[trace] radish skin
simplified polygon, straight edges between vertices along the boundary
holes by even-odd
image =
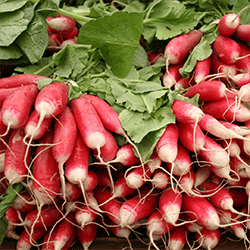
[[[168,241],[168,246],[169,250],[182,250],[184,247],[185,246],[188,233],[188,232],[184,225],[173,228],[171,231],[170,230]]]
[[[96,237],[97,230],[97,226],[94,224],[88,224],[90,225],[87,225],[83,228],[77,228],[77,235],[78,239],[80,242],[84,250],[88,250],[91,245],[95,239]]]

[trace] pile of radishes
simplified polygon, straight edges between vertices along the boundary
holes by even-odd
[[[166,72],[163,77],[163,86],[180,90],[180,95],[191,98],[199,94],[199,107],[180,99],[174,101],[172,107],[177,122],[167,125],[148,162],[143,162],[135,145],[129,138],[120,123],[119,116],[108,103],[96,96],[85,94],[68,102],[69,84],[62,82],[53,82],[39,90],[36,82],[45,77],[25,74],[0,79],[0,136],[0,149],[1,194],[11,184],[22,183],[26,188],[17,195],[13,203],[6,212],[9,225],[6,237],[17,239],[16,250],[29,249],[33,246],[38,246],[44,249],[68,249],[76,241],[80,241],[84,249],[88,249],[95,239],[98,230],[106,230],[116,236],[125,238],[129,241],[131,235],[143,232],[148,238],[145,244],[156,249],[167,247],[171,250],[183,249],[186,244],[191,248],[199,248],[212,249],[219,244],[221,234],[227,231],[233,234],[249,246],[248,232],[250,228],[249,198],[250,192],[250,52],[248,45],[250,38],[250,25],[240,25],[239,15],[229,14],[222,18],[218,24],[218,36],[212,46],[213,54],[204,61],[197,62],[195,69],[189,79],[182,78],[179,71],[191,50],[197,45],[203,36],[202,32],[195,30],[172,39],[166,46],[164,57],[167,63]],[[115,134],[126,137],[126,144],[119,147]],[[57,37],[65,32],[50,32]],[[23,227],[20,235],[14,230]],[[53,19],[48,22],[51,28]],[[236,35],[237,39],[233,39],[231,35]]]
[[[66,46],[68,44],[77,43],[76,38],[78,36],[79,32],[75,19],[64,16],[59,14],[55,17],[49,17],[46,19],[47,23],[47,27],[49,36],[49,42],[47,46],[47,50],[50,51],[54,52],[59,50]]]

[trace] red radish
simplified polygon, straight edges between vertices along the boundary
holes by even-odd
[[[56,117],[55,124],[53,139],[53,144],[52,151],[54,159],[57,161],[60,175],[62,192],[62,196],[64,197],[66,196],[65,189],[64,165],[69,158],[74,148],[77,135],[77,126],[72,112],[68,106],[66,106],[62,112]]]
[[[49,20],[47,20],[47,25],[53,29],[57,30],[58,31],[72,31],[76,24],[76,23],[75,19],[64,16],[60,16],[60,17],[53,18]]]
[[[211,138],[207,136],[205,138],[205,146],[204,144],[205,150],[200,150],[199,153],[202,158],[207,162],[211,164],[215,167],[219,168],[223,168],[227,166],[229,166],[230,161],[230,157],[228,153],[221,145]]]
[[[34,195],[38,202],[41,207],[45,204],[51,204],[56,197],[59,193],[60,189],[60,177],[57,163],[53,157],[52,147],[46,145],[51,145],[53,141],[53,130],[52,128],[37,142],[43,146],[36,147],[35,157],[33,167],[33,175],[34,179],[33,184],[33,189]]]
[[[186,91],[185,96],[191,98],[195,96],[197,94],[199,94],[199,101],[211,101],[223,99],[225,97],[227,89],[226,85],[222,82],[218,80],[213,80],[209,81],[203,81],[199,83],[192,86]]]
[[[82,183],[84,182],[88,175],[88,170],[89,158],[90,150],[85,144],[79,132],[78,132],[75,143],[74,148],[70,156],[65,165],[65,175],[69,182],[73,184],[77,184]]]
[[[146,163],[145,166],[142,166],[136,167],[126,175],[125,179],[128,186],[133,189],[137,189],[141,187],[145,182],[149,180],[153,173],[150,169]]]
[[[245,106],[241,103],[237,104],[234,100],[230,99],[226,100],[227,99],[221,99],[223,100],[214,101],[205,103],[201,108],[202,108],[203,112],[212,116],[217,119],[229,121],[230,122],[235,121],[240,122],[244,122],[250,119],[250,110]]]
[[[94,190],[98,184],[99,180],[99,178],[97,174],[93,171],[88,171],[88,174],[84,182],[83,183],[83,188],[85,192],[90,192]],[[81,186],[80,184],[79,186]]]
[[[176,99],[173,103],[172,105],[172,109],[177,121],[181,122],[190,123],[194,123],[199,121],[203,118],[204,114],[202,110],[199,107],[185,101]]]
[[[49,35],[53,33],[57,33],[57,30],[54,29],[47,25],[47,30]],[[53,19],[53,18],[55,18],[50,16],[46,18],[46,20],[47,22]]]
[[[53,227],[48,230],[47,231],[45,235],[43,240],[43,244],[41,249],[44,250],[54,250],[54,242],[55,236],[59,226],[59,223],[55,228]]]
[[[245,136],[250,134],[250,128],[249,128],[246,126],[244,126],[242,127],[234,123],[229,122],[221,120],[218,121],[223,124],[227,129],[229,129],[242,136]]]
[[[196,233],[200,233],[200,231],[201,231],[203,227],[202,227],[190,219],[187,215],[188,214],[182,214],[181,219],[185,222],[184,225],[187,229],[189,232]]]
[[[160,189],[162,190],[166,188],[169,183],[169,176],[166,172],[161,169],[158,169],[154,171],[152,178],[152,183],[155,188]]]
[[[156,170],[156,169],[161,168],[162,161],[159,157],[156,151],[156,149],[154,149],[152,154],[151,154],[147,163],[147,165],[152,173]]]
[[[231,157],[230,164],[232,171],[234,171],[236,175],[240,178],[250,178],[250,167],[248,163],[247,162],[247,158],[242,155],[241,155],[240,159],[237,157]]]
[[[25,156],[27,148],[27,146],[23,141],[23,139],[25,135],[23,128],[19,128],[21,129],[16,129],[12,130],[12,132],[8,142],[8,146],[6,149],[5,153],[4,172],[5,176],[11,185],[12,184],[19,183],[23,181],[26,177],[28,173],[30,158],[31,151],[29,149],[28,154],[28,156],[25,161]]]
[[[190,171],[184,175],[183,175],[178,178],[178,182],[177,184],[180,188],[180,189],[188,194],[199,195],[192,189],[194,188],[195,178],[195,173],[191,168]]]
[[[97,226],[94,224],[91,224],[87,225],[83,228],[77,228],[77,237],[83,247],[84,250],[88,250],[91,244],[92,244],[96,237],[97,230]]]
[[[240,55],[241,51],[241,49],[238,43],[232,39],[228,37],[222,35],[218,35],[220,36],[217,36],[213,44],[213,50],[221,61],[227,64],[234,64],[238,59]]]
[[[1,107],[3,103],[6,98],[7,97],[20,87],[15,87],[13,88],[2,88],[0,92],[0,107]]]
[[[29,228],[35,229],[34,232],[35,232],[37,228],[47,228],[53,225],[60,219],[62,215],[61,206],[57,207],[54,205],[44,205],[41,209],[41,211],[40,212],[37,208],[32,210],[25,216],[24,225],[28,227]]]
[[[240,58],[242,59],[237,60],[235,64],[240,71],[245,72],[250,72],[250,49],[246,44],[242,42],[238,42],[239,45],[241,49]]]
[[[200,31],[196,30],[192,30],[186,34],[182,34],[174,38],[169,42],[165,48],[164,55],[166,59],[168,65],[181,63],[188,55],[193,48],[197,45],[202,37],[203,33]]]
[[[199,152],[199,150],[204,149],[205,141],[205,135],[198,124],[193,123],[189,123],[177,122],[177,125],[179,129],[179,139],[180,143],[190,151],[193,152]]]
[[[7,230],[12,230],[16,228],[17,226],[18,225],[13,225],[16,224],[20,223],[20,219],[19,219],[17,210],[12,206],[10,206],[6,211],[5,216],[8,221],[8,226]],[[13,222],[14,224],[12,224]]]
[[[148,60],[151,66],[152,65],[154,64],[158,61],[165,61],[165,59],[163,55],[162,54],[155,51],[147,51]]]
[[[75,224],[75,214],[73,213],[71,213],[66,216],[66,217],[60,224],[57,230],[54,240],[54,248],[55,250],[59,250],[63,248],[66,244],[69,239],[70,241],[70,238],[75,238],[76,236],[76,228],[74,224]]]
[[[217,53],[213,53],[212,55],[211,70],[214,74],[218,74],[220,80],[225,81],[230,77],[234,77],[238,72],[238,70],[235,64],[230,64],[222,62],[216,54]]]
[[[7,230],[4,236],[4,238],[8,238],[18,240],[20,236],[20,235],[17,234],[15,230]]]
[[[85,226],[89,223],[94,222],[97,217],[97,213],[87,206],[82,204],[78,207],[76,212],[75,213],[75,219],[76,221],[82,229]]]
[[[97,159],[98,160],[102,162],[107,162],[111,161],[115,158],[117,154],[118,148],[117,142],[114,136],[106,129],[105,130],[106,137],[106,141],[105,145],[100,148],[100,154],[98,157],[98,151],[97,149],[93,149],[93,153],[94,155]]]
[[[237,238],[245,240],[249,243],[248,234],[247,236],[246,230],[242,222],[241,221],[239,217],[238,219],[236,214],[232,213],[232,226],[231,224],[230,228]],[[235,223],[238,222],[240,223]]]
[[[148,217],[147,222],[147,233],[149,237],[150,241],[150,243],[152,243],[156,249],[159,249],[154,242],[155,238],[158,237],[156,238],[163,236],[174,228],[174,225],[171,224],[166,222],[163,218],[162,215],[159,210],[156,210]]]
[[[17,210],[21,212],[29,212],[37,207],[36,205],[36,201],[33,198],[29,192],[25,191],[26,192],[19,193],[16,197],[12,204],[13,207]]]
[[[220,185],[210,181],[204,181],[200,186],[203,191],[204,189],[206,194],[211,194],[210,198],[211,204],[220,209],[229,210],[234,213],[237,213],[238,215],[238,211],[234,208],[233,199],[229,192],[222,186],[220,186]]]
[[[79,35],[79,31],[77,27],[74,27],[72,31],[70,31],[72,32],[67,34],[63,32],[58,31],[60,32],[59,33],[62,37],[64,40],[65,41],[73,39],[75,41],[75,40],[74,38],[78,36]]]
[[[81,189],[76,185],[68,181],[66,181],[65,184],[65,197],[64,197],[61,195],[58,196],[62,199],[66,198],[67,202],[71,201],[75,201],[76,200],[80,197],[81,197],[82,193]],[[63,194],[62,189],[60,193]]]
[[[167,167],[171,173],[172,174],[178,176],[180,176],[185,174],[189,172],[191,168],[191,160],[189,152],[179,141],[178,146],[178,153],[176,158],[173,163],[174,164],[168,163],[167,162]],[[172,175],[170,175],[170,178],[172,178]]]
[[[170,65],[166,70],[162,77],[163,85],[166,87],[170,88],[175,85],[176,82],[181,78],[181,74],[180,74],[179,70],[183,65],[185,63],[179,63],[181,64],[174,65]]]
[[[5,125],[9,128],[13,128],[14,129],[20,128],[24,126],[28,119],[30,111],[38,94],[38,89],[36,86],[30,85],[26,85],[28,86],[23,86],[23,87],[16,90],[4,100],[1,111],[2,120]]]
[[[194,69],[194,80],[196,83],[200,83],[201,81],[205,80],[205,78],[209,75],[211,68],[211,56],[209,56],[209,57],[201,61],[197,61],[197,62]]]
[[[198,168],[195,173],[195,178],[194,187],[196,188],[209,178],[209,177],[211,173],[211,171],[209,167],[203,166],[205,167],[198,167]]]
[[[59,47],[62,43],[63,41],[59,34],[55,33],[53,33],[49,35],[49,41],[47,45],[47,49],[51,49],[49,48],[53,49],[53,47]]]
[[[227,128],[217,119],[211,115],[209,114],[205,114],[205,116],[199,121],[199,125],[202,130],[207,132],[215,136],[220,139],[231,139],[235,138],[240,139],[245,139],[244,137]]]
[[[239,208],[244,206],[247,205],[248,199],[248,197],[244,188],[243,187],[241,188],[234,188],[229,187],[227,190],[232,197],[234,206],[235,208]]]
[[[250,42],[250,24],[243,24],[239,25],[235,33],[236,36],[241,40],[246,42]]]
[[[112,188],[113,187],[112,185],[108,171],[105,169],[99,169],[101,168],[95,170],[95,171],[97,175],[101,177],[102,178],[99,178],[98,186],[104,187],[108,187]]]
[[[175,83],[174,88],[176,90],[178,90],[182,88],[184,89],[188,89],[190,87],[194,84],[195,84],[195,80],[194,79],[193,74],[189,74],[191,75],[187,78],[182,77]]]
[[[174,191],[172,187],[167,187],[161,194],[159,200],[159,209],[162,215],[162,216],[166,222],[172,224],[172,225],[176,225],[177,221],[178,221],[181,209],[182,203],[182,195],[179,188],[177,188]]]
[[[197,196],[190,195],[183,193],[182,198],[182,208],[184,212],[188,215],[191,220],[196,220],[196,223],[205,228],[210,229],[208,230],[213,230],[217,229],[220,225],[220,219],[218,214],[214,206],[210,204],[208,200],[205,197]]]
[[[125,176],[124,176],[122,177],[121,177],[115,181],[113,189],[113,196],[110,198],[120,197],[124,197],[132,193],[133,193],[135,188],[134,187],[130,187],[128,184]]]
[[[25,138],[29,138],[29,137],[33,136],[33,139],[36,140],[40,139],[46,132],[49,128],[53,120],[53,118],[44,118],[44,119],[37,131],[37,128],[36,130],[40,116],[37,112],[36,110],[33,110],[29,116],[28,120],[26,123],[24,127],[25,133],[26,134]]]
[[[151,190],[153,189],[151,187],[147,185],[143,185],[140,189],[139,191],[139,195],[135,196],[134,197],[129,199],[122,203],[119,211],[120,225],[123,227],[129,226],[131,225],[140,219],[147,217],[153,212],[157,205],[159,198],[159,194],[157,190],[155,189]]]
[[[4,169],[5,155],[5,150],[1,150],[0,153],[0,173],[4,173]]]
[[[214,248],[219,244],[221,236],[221,233],[219,228],[212,230],[206,229],[208,228],[204,228],[201,230],[201,234],[197,233],[195,235],[196,238],[198,243],[205,249],[210,250]]]
[[[231,78],[236,85],[240,87],[241,87],[246,84],[250,83],[250,73],[246,72],[248,73],[240,73],[231,77]]]
[[[243,102],[250,103],[250,97],[249,93],[250,89],[250,83],[248,83],[240,87],[238,94],[239,96],[239,102],[241,101]]]
[[[94,191],[94,196],[96,199],[102,211],[105,211],[107,215],[111,220],[117,224],[120,224],[119,212],[121,207],[121,203],[115,198],[113,199],[109,199],[112,197],[112,193],[111,192],[108,188],[104,189],[103,187],[97,186]],[[110,200],[107,202],[105,201]]]
[[[173,228],[171,231],[170,230],[168,241],[168,249],[171,250],[182,250],[184,247],[187,241],[188,232],[185,226],[184,225]]]
[[[43,238],[46,233],[46,230],[43,228],[38,228],[33,232],[32,233],[30,229],[27,230],[29,231],[23,230],[17,242],[16,246],[16,250],[30,250],[33,246],[34,245],[35,247],[37,241]]]
[[[100,148],[104,146],[106,142],[106,136],[105,129],[102,122],[99,117],[93,105],[86,99],[82,97],[79,97],[70,101],[70,106],[72,109],[74,116],[76,120],[77,126],[79,130],[84,142],[89,148],[98,150],[98,151],[100,155]]]
[[[173,163],[177,156],[178,150],[178,143],[179,133],[177,125],[174,123],[172,123],[167,125],[164,132],[160,138],[159,139],[155,147],[156,152],[158,156],[162,161],[166,162]]]
[[[48,79],[48,77],[38,75],[30,74],[21,74],[19,75],[14,75],[0,79],[0,89],[3,88],[11,88],[20,87],[26,85],[37,85],[38,81],[42,79]]]
[[[115,159],[109,162],[110,163],[120,163],[124,166],[131,166],[135,165],[139,162],[139,158],[136,156],[134,151],[133,150],[133,146],[130,144],[126,144],[124,145],[118,149]]]
[[[224,15],[220,20],[218,24],[218,29],[219,35],[223,36],[227,36],[228,37],[232,35],[236,31],[239,26],[241,21],[239,16],[237,14],[233,13],[229,13],[229,14]]]
[[[70,38],[66,40],[65,40],[60,44],[60,48],[64,48],[65,47],[69,44],[76,44],[77,42],[74,38]]]

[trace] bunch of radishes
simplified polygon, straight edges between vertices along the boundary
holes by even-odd
[[[79,32],[75,19],[64,16],[59,14],[55,17],[49,17],[46,19],[47,23],[47,27],[49,36],[49,42],[47,48],[47,50],[54,52],[59,50],[66,46],[68,44],[77,43],[76,38],[78,36]]]
[[[169,249],[182,249],[191,237],[186,237],[194,235],[196,247],[211,249],[219,245],[222,231],[227,230],[248,244],[247,232],[250,228],[249,207],[250,181],[249,149],[250,135],[250,110],[247,106],[250,101],[249,93],[250,57],[249,49],[245,42],[249,42],[249,32],[243,36],[248,27],[242,29],[237,15],[230,14],[223,17],[218,24],[219,35],[213,44],[213,55],[202,62],[198,62],[192,76],[194,81],[180,82],[181,77],[178,71],[190,52],[203,36],[202,32],[195,30],[172,39],[166,47],[165,54],[167,65],[163,80],[164,87],[180,89],[180,85],[186,90],[180,93],[189,98],[199,94],[199,106],[193,105],[181,98],[174,101],[172,107],[177,122],[167,125],[163,134],[158,141],[149,161],[143,162],[135,145],[126,134],[119,120],[119,116],[108,103],[93,95],[85,94],[68,102],[69,85],[61,82],[54,82],[38,90],[36,82],[44,77],[24,74],[0,79],[0,108],[1,186],[22,183],[25,187],[6,212],[9,225],[6,236],[17,239],[17,249],[28,249],[39,244],[44,249],[68,249],[78,239],[85,250],[89,248],[96,236],[98,226],[111,232],[118,237],[123,237],[129,240],[131,233],[141,229],[148,237],[148,245],[160,250],[161,239]],[[119,147],[115,134],[126,137],[126,144]],[[15,231],[17,225],[24,228],[19,236]],[[238,41],[228,37],[234,33],[242,40]]]

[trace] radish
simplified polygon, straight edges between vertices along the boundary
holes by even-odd
[[[67,17],[68,16],[59,16],[61,17],[57,17],[47,20],[47,25],[53,29],[59,31],[72,31],[76,24],[76,23],[75,19]]]
[[[193,74],[190,74],[188,78],[181,77],[176,83],[174,86],[174,89],[177,90],[182,89],[180,88],[187,89],[191,87],[191,86],[195,84],[195,80],[194,79]]]
[[[172,109],[177,121],[181,122],[190,123],[194,123],[199,121],[203,118],[204,114],[202,110],[199,107],[185,101],[176,99],[174,101],[172,105]]]
[[[250,128],[247,127],[245,122],[245,126],[242,126],[244,127],[238,125],[234,123],[229,122],[221,120],[218,121],[223,124],[227,129],[229,129],[242,136],[245,136],[250,134]]]
[[[76,212],[75,213],[75,219],[76,221],[79,225],[82,228],[88,224],[94,222],[97,217],[97,213],[87,206],[82,204],[78,207]]]
[[[212,116],[217,119],[229,121],[230,122],[235,121],[240,122],[244,122],[250,119],[250,110],[245,106],[241,103],[237,104],[234,100],[230,99],[226,100],[227,99],[223,99],[221,100],[208,102],[202,105],[201,110],[202,108],[203,112]]]
[[[240,159],[237,157],[231,157],[230,164],[232,171],[240,178],[250,178],[250,167],[248,163],[247,162],[247,158],[242,155],[241,155]]]
[[[194,69],[194,80],[196,83],[200,83],[201,81],[205,80],[205,78],[209,75],[211,68],[211,60],[212,60],[211,56],[210,56],[205,59],[201,61],[197,61],[197,62]]]
[[[152,183],[155,188],[163,190],[166,188],[169,183],[169,176],[166,172],[161,169],[158,169],[154,171],[152,178]]]
[[[97,230],[97,226],[94,224],[91,224],[87,225],[83,228],[77,228],[77,237],[83,247],[84,250],[88,250],[91,244],[92,244],[96,237]]]
[[[67,202],[71,201],[75,201],[79,199],[81,197],[82,193],[81,189],[76,185],[68,181],[66,181],[65,184],[65,197],[62,196],[63,192],[62,191],[62,186],[60,192],[59,196],[61,199],[65,199]]]
[[[232,80],[237,86],[242,87],[244,85],[249,83],[250,81],[250,73],[246,72],[248,73],[238,73],[238,74],[231,77]]]
[[[12,88],[2,88],[0,92],[0,106],[1,108],[4,101],[6,98],[7,97],[11,94],[16,90],[20,88],[21,87],[16,87]]]
[[[78,132],[73,150],[69,158],[66,162],[65,167],[65,175],[68,181],[72,183],[72,184],[76,184],[83,183],[87,177],[89,169],[88,168],[89,160],[90,150],[85,144],[79,132]]]
[[[4,236],[4,238],[8,238],[18,240],[20,236],[20,235],[17,234],[15,230],[7,230]]]
[[[232,39],[228,37],[222,35],[218,35],[220,36],[217,36],[212,46],[213,48],[213,50],[221,61],[227,64],[234,64],[239,58],[241,51],[241,49],[238,43]]]
[[[190,195],[183,193],[182,198],[182,208],[184,212],[188,215],[191,220],[196,220],[196,223],[201,226],[210,230],[214,230],[220,227],[220,219],[218,214],[214,206],[210,204],[208,200],[205,197],[197,196]]]
[[[75,214],[73,213],[69,213],[64,220],[60,223],[55,236],[54,241],[54,248],[55,250],[59,250],[63,248],[66,244],[68,240],[71,240],[71,238],[76,238],[76,228],[74,224],[75,222]]]
[[[58,164],[59,171],[60,175],[62,192],[62,196],[65,198],[66,194],[65,191],[65,182],[64,169],[64,165],[69,158],[74,148],[77,134],[77,126],[72,112],[68,106],[66,106],[62,112],[56,117],[53,138],[53,145],[52,150],[53,156],[56,161]]]
[[[147,234],[149,237],[150,241],[156,249],[159,249],[156,245],[154,241],[156,237],[161,237],[163,236],[174,228],[174,225],[171,224],[166,222],[163,218],[163,217],[159,210],[155,210],[147,219]]]
[[[161,168],[162,161],[159,157],[156,151],[156,149],[154,149],[152,154],[150,156],[148,162],[147,160],[147,165],[152,173],[157,169]]]
[[[241,24],[241,26],[240,24],[236,30],[235,35],[241,40],[246,42],[250,42],[250,24]]]
[[[63,40],[59,34],[57,33],[53,33],[49,35],[49,41],[47,45],[47,50],[51,50],[52,51],[56,50],[56,47],[60,47],[61,43],[62,45]]]
[[[220,139],[241,139],[245,139],[245,138],[237,133],[234,132],[234,131],[227,128],[217,119],[211,115],[209,114],[205,114],[205,115],[198,123],[201,129],[219,138]]]
[[[210,250],[214,248],[219,244],[221,236],[221,233],[219,228],[212,230],[206,229],[208,228],[204,228],[201,230],[201,234],[197,233],[195,235],[197,242],[205,249]]]
[[[189,123],[177,122],[177,125],[179,129],[179,140],[182,145],[190,151],[193,152],[198,152],[202,149],[204,149],[205,141],[205,135],[201,129],[201,127],[196,123]]]
[[[176,64],[180,63],[187,57],[190,52],[199,42],[202,37],[203,33],[200,31],[196,30],[192,30],[186,34],[182,34],[174,38],[172,38],[165,48],[164,53],[164,57],[166,58],[167,66],[172,64]]]
[[[113,196],[111,197],[112,199],[118,197],[124,197],[134,192],[135,187],[129,186],[127,182],[127,180],[125,176],[124,176],[122,177],[121,177],[115,181],[113,191]]]
[[[57,30],[56,30],[52,28],[48,25],[47,26],[47,30],[49,35],[53,33],[57,33]],[[46,20],[47,22],[54,18],[54,17],[49,16],[49,17],[46,18]]]
[[[27,145],[23,143],[23,139],[25,135],[23,128],[19,128],[19,129],[12,130],[11,136],[10,137],[8,141],[8,146],[6,149],[5,153],[4,172],[5,176],[9,182],[9,184],[13,184],[22,182],[26,177],[28,173],[28,168],[30,160],[30,156],[31,152],[29,149],[28,154],[28,156],[25,161],[25,157],[27,146]]]
[[[83,183],[83,188],[85,192],[90,192],[94,190],[98,184],[99,180],[99,178],[97,174],[93,171],[88,171],[88,173],[87,177]],[[81,186],[80,182],[78,185],[81,187]]]
[[[203,227],[202,227],[190,219],[187,215],[188,214],[182,214],[181,219],[185,222],[184,225],[188,231],[194,233],[198,233],[200,234]]]
[[[17,210],[12,206],[11,206],[6,210],[5,215],[5,216],[8,221],[8,226],[7,230],[13,230],[18,226],[14,224],[18,224],[20,221]]]
[[[199,94],[199,101],[213,101],[222,99],[225,97],[227,89],[226,85],[222,82],[218,80],[213,80],[209,81],[203,81],[199,83],[192,86],[186,91],[185,96],[191,98],[195,96],[197,94]]]
[[[47,77],[38,75],[30,74],[21,74],[17,75],[13,75],[8,77],[1,78],[0,81],[0,89],[5,88],[11,88],[20,87],[26,85],[34,85],[36,86],[39,80],[44,79],[50,79]]]
[[[72,109],[77,125],[79,131],[82,137],[84,142],[89,148],[98,150],[99,156],[100,154],[100,148],[104,146],[106,142],[106,136],[105,129],[95,109],[91,103],[86,99],[82,97],[77,98],[70,101],[70,106]]]
[[[250,103],[250,96],[248,92],[249,92],[250,88],[250,83],[248,83],[240,87],[238,94],[239,96],[239,103],[240,101]]]
[[[18,194],[12,204],[13,208],[14,208],[19,211],[22,212],[26,213],[29,212],[37,207],[36,204],[36,202],[28,191],[26,191]]]
[[[135,196],[134,197],[129,199],[122,203],[119,212],[120,224],[122,227],[126,227],[131,225],[140,219],[147,217],[153,212],[157,205],[159,197],[159,192],[155,189],[151,190],[151,187],[147,185],[143,185],[143,187],[141,187],[139,191],[139,195]]]
[[[74,43],[78,43],[75,41],[77,40],[73,39],[79,35],[79,31],[77,27],[74,27],[72,31],[69,33],[70,32],[65,33],[67,32],[62,32],[58,31],[59,35],[65,40],[63,41],[73,40],[76,42]]]
[[[211,164],[215,167],[219,168],[223,168],[227,166],[229,166],[230,161],[230,157],[228,153],[221,145],[211,138],[207,136],[205,138],[205,144],[204,146],[206,150],[200,150],[199,153],[202,158],[207,162]]]
[[[241,22],[240,18],[237,14],[233,13],[229,13],[229,14],[224,15],[220,20],[218,24],[218,29],[219,35],[223,36],[227,36],[228,37],[234,34],[234,33],[237,29],[239,26]]]
[[[155,51],[147,51],[148,60],[150,64],[150,65],[154,65],[156,62],[161,61],[165,61],[164,56],[162,54]]]
[[[11,128],[14,129],[20,128],[24,126],[28,119],[30,111],[38,94],[38,88],[35,86],[31,85],[27,85],[20,88],[16,90],[4,100],[1,111],[2,120],[4,124],[8,127],[7,129]]]
[[[177,125],[174,123],[172,123],[167,125],[164,132],[160,138],[159,139],[155,147],[156,152],[158,156],[162,161],[166,162],[173,163],[177,156],[178,150],[178,143],[179,133]]]
[[[242,42],[238,42],[239,45],[241,49],[240,58],[242,59],[237,60],[235,64],[239,70],[239,71],[246,72],[250,72],[250,49],[246,44]]]
[[[205,166],[201,167],[198,167],[198,168],[195,173],[195,177],[194,188],[196,188],[209,178],[209,177],[211,173],[211,171],[209,167]]]
[[[166,222],[171,224],[175,226],[177,221],[178,221],[181,209],[182,203],[182,195],[179,188],[176,188],[174,191],[172,187],[167,187],[161,194],[159,200],[159,209],[162,215]]]
[[[36,147],[35,157],[33,165],[33,192],[40,207],[41,207],[45,204],[51,204],[56,197],[59,193],[60,189],[60,177],[57,163],[54,159],[52,149],[52,147],[46,145],[51,145],[53,140],[53,134],[54,132],[52,128],[38,141],[42,146]]]
[[[26,139],[27,138],[31,138],[29,137],[33,136],[33,140],[37,140],[41,138],[46,132],[49,128],[52,123],[53,119],[54,118],[44,118],[39,128],[37,129],[36,130],[40,116],[37,112],[36,110],[33,110],[29,116],[28,120],[24,126],[25,134],[24,142]]]
[[[182,250],[184,247],[187,241],[188,232],[185,226],[184,225],[173,228],[171,231],[170,230],[168,241],[168,249],[171,250]]]
[[[112,197],[112,193],[111,192],[108,188],[104,189],[103,187],[97,186],[94,191],[94,196],[96,199],[102,211],[106,211],[105,212],[109,218],[117,224],[120,224],[119,212],[121,207],[121,203],[115,198],[113,199],[109,199]],[[105,201],[110,200],[107,202]]]
[[[46,233],[46,230],[43,228],[37,228],[32,234],[30,229],[27,230],[29,231],[23,230],[17,242],[16,246],[16,250],[29,250],[34,246],[36,246],[36,242],[41,239],[43,238]]]
[[[233,200],[234,207],[236,208],[240,208],[246,205],[247,205],[248,201],[248,196],[246,192],[245,186],[242,186],[242,188],[238,187],[231,187],[227,188],[227,190],[231,196]]]
[[[69,38],[65,40],[60,44],[60,47],[61,49],[65,47],[69,44],[75,44],[78,42],[73,38]]]
[[[175,65],[170,65],[166,70],[162,77],[162,81],[164,86],[170,88],[175,85],[177,81],[181,78],[181,73],[180,75],[179,69],[183,67],[184,63],[183,62]]]

